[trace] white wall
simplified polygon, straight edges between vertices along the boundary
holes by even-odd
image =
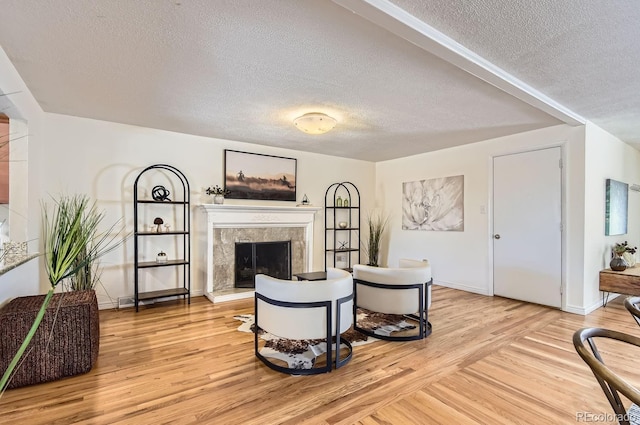
[[[132,230],[132,184],[138,172],[150,164],[163,162],[174,165],[186,174],[192,187],[194,235],[198,233],[198,204],[204,188],[222,182],[224,148],[298,158],[298,200],[306,193],[314,205],[322,206],[325,188],[336,181],[353,181],[362,193],[363,218],[375,205],[391,213],[389,232],[383,250],[383,264],[394,264],[400,257],[428,258],[432,263],[435,283],[485,294],[492,294],[491,249],[491,156],[555,145],[562,145],[565,160],[564,179],[565,233],[563,251],[565,292],[563,309],[579,313],[589,312],[599,305],[598,272],[606,266],[611,245],[623,240],[640,245],[640,207],[640,193],[631,192],[629,230],[627,237],[604,237],[604,180],[610,178],[630,183],[640,183],[640,153],[592,124],[581,127],[559,126],[376,164],[308,153],[174,133],[54,114],[44,114],[4,52],[0,48],[0,89],[6,93],[14,93],[10,98],[16,108],[6,114],[26,121],[29,135],[24,142],[28,143],[27,180],[20,182],[28,209],[26,231],[30,252],[38,250],[41,218],[40,202],[49,193],[87,193],[107,212],[106,224],[124,217],[127,229]],[[401,188],[403,182],[461,174],[465,176],[465,232],[426,232],[401,230]],[[104,259],[104,290],[100,298],[101,306],[110,306],[109,300],[133,294],[133,243],[130,239],[126,245]],[[46,278],[35,265],[39,260],[0,276],[0,304],[13,296],[46,292]],[[323,269],[323,215],[321,211],[315,220],[314,270]],[[195,251],[193,273],[199,268],[204,253]],[[201,291],[204,283],[193,281],[194,292]]]
[[[19,144],[20,159],[26,154],[27,161],[20,167],[24,177],[19,181],[14,182],[16,188],[15,195],[19,196],[18,202],[22,221],[13,217],[15,228],[11,235],[18,235],[16,241],[28,241],[29,252],[38,252],[40,229],[40,215],[39,202],[42,173],[43,149],[45,142],[43,127],[43,112],[22,80],[3,50],[0,47],[0,88],[3,93],[14,93],[8,96],[14,107],[4,112],[12,119],[20,119],[26,121],[28,135],[15,142]],[[45,292],[48,285],[39,285],[40,280],[37,259],[0,276],[0,304],[15,296]],[[28,145],[28,154],[25,149]]]
[[[611,248],[616,242],[628,241],[632,246],[640,246],[640,192],[629,191],[629,199],[628,234],[616,236],[605,236],[605,185],[606,179],[612,179],[631,184],[640,184],[640,153],[631,147],[595,125],[588,123],[586,127],[586,147],[585,162],[587,171],[586,176],[586,185],[588,189],[585,196],[585,223],[584,232],[585,236],[584,269],[585,281],[584,304],[587,311],[591,311],[601,305],[601,294],[598,289],[599,271],[609,267]]]
[[[376,163],[376,189],[378,203],[384,206],[390,215],[390,224],[387,236],[388,246],[388,264],[395,264],[399,258],[426,258],[431,261],[434,283],[446,286],[483,294],[493,294],[491,262],[491,189],[492,157],[500,155],[552,146],[562,146],[565,162],[564,175],[565,221],[566,225],[564,255],[565,268],[564,275],[566,292],[563,302],[565,309],[571,310],[573,306],[582,306],[583,239],[582,234],[584,219],[584,127],[571,127],[563,125],[400,159]],[[402,183],[419,180],[464,174],[464,232],[442,232],[402,230],[401,221]]]
[[[211,203],[208,197],[203,197],[204,189],[215,184],[223,185],[223,161],[224,149],[229,149],[297,158],[297,191],[298,203],[306,193],[312,205],[323,206],[325,189],[332,183],[339,181],[351,181],[360,189],[364,209],[369,208],[374,199],[375,164],[367,162],[230,141],[195,136],[55,114],[46,114],[46,127],[48,143],[45,148],[46,161],[44,190],[54,196],[60,193],[86,193],[98,202],[98,206],[106,212],[105,224],[110,224],[123,216],[128,232],[133,230],[133,184],[137,174],[145,167],[159,162],[173,165],[185,174],[191,186],[193,235],[202,235],[199,205],[203,201]],[[111,307],[110,301],[125,296],[132,296],[134,291],[133,266],[133,240],[129,239],[125,245],[102,259],[104,270],[102,277],[104,289],[97,288],[101,307]],[[324,266],[324,211],[315,216],[313,270],[322,270]],[[198,276],[197,270],[204,268],[203,261],[205,253],[196,251],[199,244],[193,239],[192,277]],[[230,204],[294,205],[288,202],[225,200]],[[203,290],[204,282],[192,280],[192,288],[196,294]]]

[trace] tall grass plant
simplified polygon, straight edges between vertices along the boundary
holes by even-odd
[[[41,322],[55,290],[65,279],[69,279],[71,289],[94,289],[97,277],[95,272],[96,260],[103,255],[117,248],[124,240],[117,229],[119,221],[102,234],[98,228],[104,217],[104,213],[98,211],[95,203],[86,195],[63,195],[51,205],[42,204],[43,217],[42,230],[45,269],[50,283],[50,287],[32,325],[23,342],[0,380],[0,395],[3,393],[10,381],[13,372],[19,363]]]
[[[379,211],[373,211],[368,214],[367,219],[369,234],[368,243],[363,247],[368,261],[367,265],[374,266],[379,266],[379,259],[382,237],[389,220],[388,216]]]

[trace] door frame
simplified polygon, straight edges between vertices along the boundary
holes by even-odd
[[[523,147],[492,153],[488,159],[488,197],[489,213],[487,214],[488,224],[488,269],[489,295],[494,296],[494,254],[493,250],[494,220],[494,158],[498,157],[531,152],[559,147],[562,164],[561,170],[561,224],[562,228],[561,233],[561,310],[566,311],[567,294],[566,279],[567,258],[566,245],[567,230],[566,219],[567,205],[566,207],[567,165],[566,145],[569,141],[565,141],[545,144],[534,147]]]

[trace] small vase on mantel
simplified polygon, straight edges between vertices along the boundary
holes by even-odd
[[[214,204],[224,204],[224,196],[222,195],[214,195],[213,202],[214,200]]]
[[[614,252],[614,256],[610,263],[610,266],[611,270],[616,271],[625,271],[628,266],[628,265],[625,259],[619,254]]]

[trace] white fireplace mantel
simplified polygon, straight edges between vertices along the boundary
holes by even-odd
[[[313,227],[315,214],[319,211],[321,207],[309,207],[248,205],[202,204],[201,206],[207,218],[207,235],[205,248],[207,269],[206,274],[206,284],[203,294],[213,302],[218,302],[250,297],[254,296],[252,291],[239,291],[235,293],[216,294],[214,290],[215,275],[214,264],[214,228],[252,228],[275,227],[302,227],[305,231],[305,240],[307,248],[305,252],[306,271],[312,270],[313,248]]]
[[[264,225],[276,225],[279,227],[313,225],[315,213],[320,210],[320,207],[269,206],[251,205],[244,205],[204,204],[200,206],[205,210],[209,222],[215,227],[236,227],[240,226],[259,227],[264,227]]]

